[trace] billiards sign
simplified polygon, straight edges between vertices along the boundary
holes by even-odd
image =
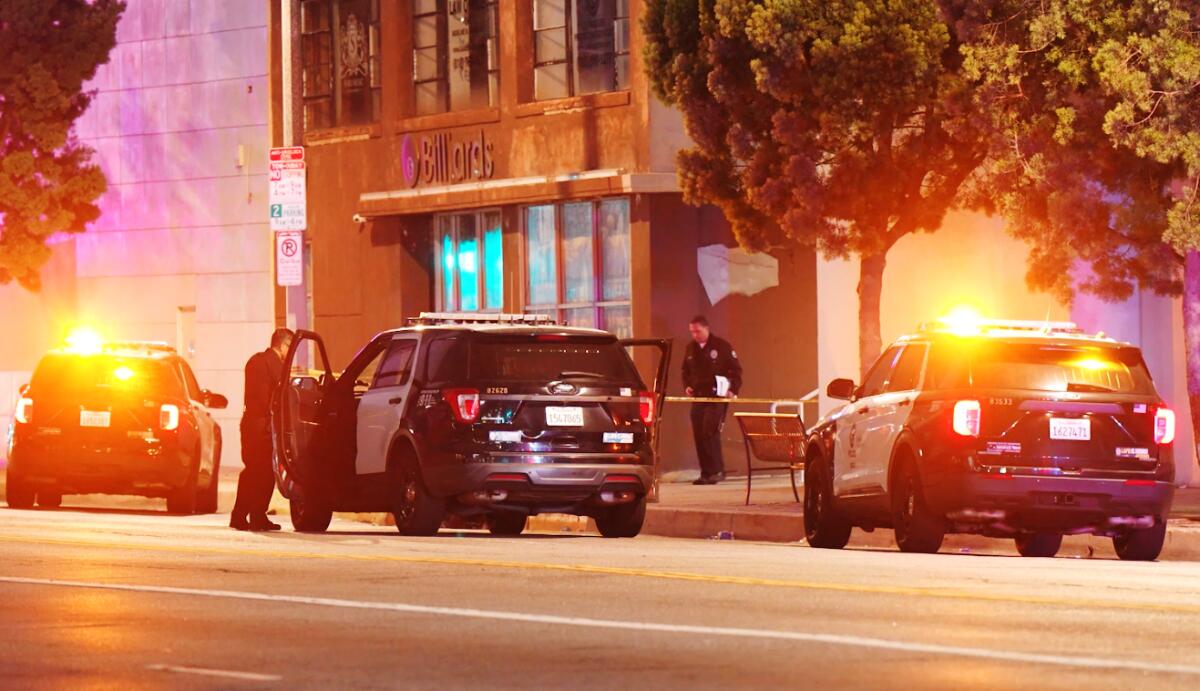
[[[460,137],[448,132],[414,136],[406,133],[401,140],[401,163],[404,182],[409,188],[424,185],[453,184],[471,181],[492,179],[495,175],[494,144],[481,129],[477,134],[467,137]]]

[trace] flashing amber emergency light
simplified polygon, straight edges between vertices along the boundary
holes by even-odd
[[[87,355],[100,353],[103,348],[104,340],[97,331],[87,327],[77,327],[70,332],[65,340],[66,345],[68,350],[75,353]]]
[[[113,372],[113,376],[117,381],[124,382],[128,381],[135,376],[134,370],[127,366],[122,365],[116,368]]]

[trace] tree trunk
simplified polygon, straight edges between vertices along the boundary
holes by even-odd
[[[860,262],[860,278],[858,286],[859,308],[858,320],[859,324],[860,381],[865,379],[868,370],[881,353],[882,347],[880,320],[880,307],[884,270],[886,266],[886,253],[862,256]]]
[[[1200,251],[1188,251],[1185,262],[1184,287],[1182,302],[1184,322],[1186,375],[1189,406],[1194,437],[1193,442],[1198,442],[1194,435],[1200,431]],[[1189,465],[1194,462],[1196,448],[1176,453],[1177,467],[1185,463]]]

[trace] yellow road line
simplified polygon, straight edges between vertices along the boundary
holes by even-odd
[[[0,542],[94,548],[111,548],[135,551],[275,558],[379,562],[451,566],[470,566],[486,568],[575,573],[729,585],[752,586],[874,595],[895,595],[953,600],[1040,605],[1074,608],[1127,610],[1200,615],[1200,605],[1036,596],[921,587],[875,585],[747,577],[577,564],[563,564],[449,557],[333,553],[195,546],[164,545],[103,540],[77,540],[12,536],[0,536]]]

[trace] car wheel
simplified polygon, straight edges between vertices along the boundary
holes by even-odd
[[[503,536],[513,536],[520,535],[525,529],[527,522],[526,514],[510,512],[496,512],[488,515],[486,522],[489,532],[494,535]]]
[[[853,525],[837,512],[833,506],[832,477],[827,465],[820,457],[816,457],[805,467],[804,486],[804,509],[803,514],[806,540],[811,547],[826,549],[842,549],[848,543]]]
[[[1113,537],[1114,548],[1119,558],[1123,560],[1138,561],[1152,561],[1158,558],[1164,545],[1167,526],[1165,521],[1160,520],[1154,527],[1144,529],[1130,530]]]
[[[945,536],[945,525],[943,520],[931,512],[926,504],[918,472],[912,460],[905,460],[899,468],[892,494],[893,524],[897,544],[901,551],[911,553],[935,553],[939,550]]]
[[[34,506],[36,493],[34,489],[10,467],[6,477],[6,500],[9,507],[17,509],[28,509]]]
[[[63,494],[52,491],[37,491],[37,505],[42,508],[58,508],[62,505]]]
[[[393,513],[397,529],[401,534],[411,536],[432,536],[438,533],[445,515],[445,501],[432,496],[425,487],[415,457],[405,456],[397,466],[395,507]]]
[[[644,522],[646,512],[647,498],[643,495],[633,502],[612,507],[598,514],[594,518],[598,530],[603,537],[610,538],[634,538],[641,532]]]
[[[301,492],[293,491],[293,496],[289,498],[291,524],[295,531],[305,533],[318,533],[325,532],[330,525],[333,513],[331,509],[314,501],[307,500]]]
[[[189,515],[195,513],[197,506],[197,491],[199,467],[198,451],[188,478],[184,485],[167,495],[167,509],[168,513],[179,515]]]
[[[1020,555],[1024,557],[1041,557],[1045,558],[1054,557],[1060,549],[1063,537],[1061,533],[1045,532],[1036,532],[1032,533],[1022,533],[1016,536],[1015,540],[1017,549]]]

